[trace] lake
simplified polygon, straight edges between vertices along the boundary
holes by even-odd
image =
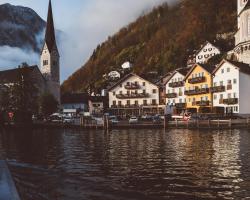
[[[167,131],[159,130],[122,130],[106,133],[100,130],[83,131],[66,129],[64,130],[38,130],[0,131],[0,159],[7,159],[18,189],[23,200],[125,200],[149,200],[178,199],[182,200],[193,199],[201,200],[206,199],[250,199],[250,130],[203,131],[191,130],[171,130]]]

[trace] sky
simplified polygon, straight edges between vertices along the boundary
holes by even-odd
[[[61,82],[68,78],[71,74],[81,67],[88,59],[97,45],[105,41],[108,37],[112,35],[144,13],[152,9],[152,8],[165,2],[173,3],[176,0],[52,0],[52,4],[54,16],[55,28],[63,32],[63,37],[60,38],[58,42],[59,50],[61,57]],[[12,64],[13,67],[23,62],[27,62],[29,64],[35,64],[39,65],[39,56],[27,50],[7,47],[0,47],[0,69],[4,69]],[[0,0],[0,4],[9,3],[15,5],[19,5],[29,7],[36,11],[44,20],[46,20],[48,4],[48,0]],[[6,55],[13,55],[14,59],[8,60]]]

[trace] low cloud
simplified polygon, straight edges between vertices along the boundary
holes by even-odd
[[[7,46],[1,46],[0,49],[0,60],[1,70],[3,70],[15,68],[22,63],[25,62],[31,65],[38,64],[39,59],[39,55],[31,50],[26,50],[19,48]]]

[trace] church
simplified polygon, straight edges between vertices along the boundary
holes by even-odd
[[[56,99],[60,104],[60,57],[56,41],[55,30],[53,18],[53,14],[52,9],[51,0],[49,2],[48,10],[47,23],[46,27],[44,43],[40,55],[40,69],[37,65],[31,66],[21,66],[17,68],[3,71],[0,72],[0,87],[7,87],[15,82],[17,78],[19,72],[17,71],[21,68],[26,72],[35,80],[35,84],[40,94],[45,93],[51,93]]]

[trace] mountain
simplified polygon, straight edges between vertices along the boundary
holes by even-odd
[[[20,6],[14,6],[10,4],[2,4],[0,7],[0,47],[5,45],[13,47],[25,48],[29,48],[34,50],[35,52],[39,52],[41,45],[41,41],[38,36],[42,33],[46,25],[46,22],[33,10],[29,8]]]
[[[171,8],[166,3],[154,9],[150,13],[140,17],[133,23],[121,29],[118,33],[111,37],[105,42],[101,44],[94,50],[93,54],[86,64],[79,69],[62,84],[62,92],[97,91],[106,86],[107,82],[103,79],[103,75],[111,70],[116,70],[120,69],[121,64],[129,60],[134,66],[133,71],[141,75],[147,76],[148,72],[153,71],[158,71],[158,77],[173,69],[181,67],[185,67],[188,55],[192,54],[194,49],[199,49],[201,44],[208,40],[217,44],[225,51],[233,47],[234,40],[232,36],[237,27],[236,0],[183,0]]]

